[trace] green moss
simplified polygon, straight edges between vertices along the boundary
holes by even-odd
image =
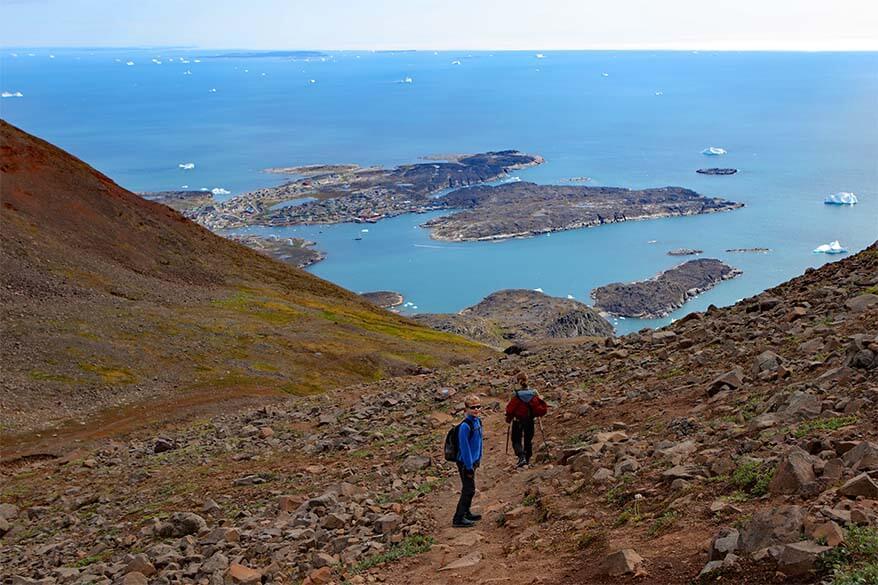
[[[671,510],[667,510],[653,521],[646,534],[651,538],[653,538],[666,532],[676,523],[679,518],[678,512]]]
[[[113,367],[87,362],[79,362],[80,369],[86,372],[97,374],[104,383],[117,385],[124,384],[131,384],[137,381],[136,377],[127,369],[122,367]]]
[[[429,551],[434,541],[432,537],[420,535],[411,535],[402,540],[401,542],[392,546],[385,552],[371,557],[355,565],[352,569],[354,573],[360,573],[376,566],[396,561],[402,558],[414,556]]]
[[[855,424],[859,421],[858,417],[854,415],[849,416],[843,416],[809,420],[798,425],[792,434],[797,438],[802,438],[816,431],[831,431]]]
[[[74,383],[78,381],[74,378],[66,375],[49,373],[39,370],[31,370],[28,375],[31,379],[39,381],[50,381],[66,383]]]
[[[755,497],[759,497],[765,495],[768,491],[768,487],[774,475],[775,471],[773,467],[763,462],[752,460],[747,460],[740,463],[732,474],[731,481],[732,485],[743,492]]]
[[[830,585],[866,585],[878,582],[878,528],[852,526],[845,531],[845,542],[820,556],[819,565],[823,573],[831,575]]]

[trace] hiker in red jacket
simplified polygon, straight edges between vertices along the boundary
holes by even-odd
[[[532,444],[534,433],[534,422],[536,417],[544,416],[547,412],[548,406],[545,401],[541,398],[536,390],[528,388],[527,377],[525,373],[519,373],[516,377],[516,381],[519,387],[507,405],[505,410],[507,423],[511,423],[511,434],[514,451],[518,458],[517,467],[523,467],[529,464],[532,453]]]

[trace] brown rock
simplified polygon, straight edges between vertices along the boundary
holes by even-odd
[[[708,396],[713,396],[724,390],[733,390],[738,388],[743,384],[744,372],[743,368],[739,367],[735,368],[723,374],[711,382],[707,389]]]
[[[148,585],[148,581],[147,577],[143,574],[139,572],[130,572],[125,575],[121,581],[122,585]]]
[[[865,440],[843,454],[843,459],[846,465],[856,471],[878,469],[878,444],[866,441]]]
[[[233,583],[245,585],[257,585],[261,583],[262,574],[261,572],[234,562],[229,568],[228,575],[232,580]]]
[[[769,486],[771,494],[795,494],[800,492],[803,487],[815,480],[815,476],[810,456],[803,450],[795,448],[784,456]]]
[[[137,572],[142,574],[147,577],[148,577],[156,573],[156,569],[149,561],[148,557],[144,554],[136,554],[131,560],[126,567],[125,571],[126,573]]]
[[[812,539],[819,541],[824,541],[831,547],[837,546],[844,541],[844,535],[842,529],[833,520],[819,525],[815,528],[812,534]]]
[[[840,494],[853,498],[860,496],[867,498],[878,498],[878,485],[866,473],[862,473],[846,482],[839,490]]]
[[[802,575],[810,572],[814,570],[819,555],[831,549],[831,547],[819,545],[810,541],[803,541],[785,545],[782,549],[778,558],[778,569],[786,575]]]
[[[805,516],[801,507],[788,505],[761,510],[755,513],[741,535],[740,546],[742,551],[749,553],[774,545],[797,541],[801,539]]]
[[[332,581],[332,571],[330,567],[326,566],[313,570],[302,583],[302,585],[326,585]]]
[[[845,302],[845,306],[851,311],[855,313],[862,312],[878,304],[878,295],[869,293],[865,293],[853,298],[852,298]]]
[[[623,549],[608,555],[604,560],[600,568],[600,574],[615,577],[628,574],[634,574],[642,571],[643,559],[634,549]]]

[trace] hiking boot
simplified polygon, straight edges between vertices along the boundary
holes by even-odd
[[[525,457],[521,456],[518,460],[516,467],[519,468],[525,467],[528,463]]]
[[[459,520],[453,520],[452,525],[455,528],[467,528],[475,526],[475,522],[465,517]]]
[[[469,520],[475,522],[481,520],[482,516],[481,514],[477,514],[469,513],[469,512],[463,517],[467,520]]]

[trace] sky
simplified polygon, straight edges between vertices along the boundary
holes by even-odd
[[[654,49],[771,50],[878,50],[878,0],[313,0],[0,0],[0,44],[9,47],[58,47],[179,46],[211,48],[350,50],[394,49],[467,50]]]

